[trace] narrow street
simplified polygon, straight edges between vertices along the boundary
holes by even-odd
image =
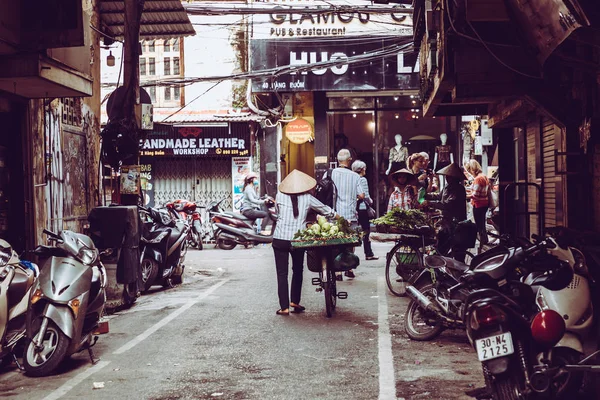
[[[349,299],[339,300],[336,314],[330,319],[325,318],[323,293],[316,293],[310,281],[315,274],[305,270],[303,302],[307,313],[276,316],[277,304],[274,262],[270,246],[224,251],[209,246],[204,251],[189,251],[184,285],[167,291],[157,286],[140,298],[133,308],[110,315],[110,333],[101,336],[94,352],[102,360],[93,367],[86,353],[77,354],[54,376],[36,379],[27,377],[14,368],[0,373],[0,393],[13,399],[213,399],[467,399],[463,391],[482,384],[480,368],[475,355],[461,332],[446,332],[434,342],[412,342],[404,335],[402,319],[408,300],[389,295],[384,280],[385,254],[392,244],[374,243],[374,249],[380,260],[366,262],[360,249],[361,263],[355,280],[345,278],[338,289],[348,291]]]

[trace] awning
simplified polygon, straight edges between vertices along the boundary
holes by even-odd
[[[166,39],[189,36],[195,35],[195,31],[181,2],[177,0],[145,0],[144,7],[141,19],[140,36],[140,40]],[[102,28],[103,32],[108,35],[117,39],[123,39],[124,35],[124,15],[125,5],[124,1],[106,0],[100,0],[99,5]]]

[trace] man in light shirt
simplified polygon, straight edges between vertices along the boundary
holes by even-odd
[[[352,226],[357,226],[358,221],[357,204],[357,198],[364,199],[365,195],[362,191],[359,181],[361,176],[351,170],[352,158],[349,149],[340,149],[337,155],[338,167],[333,170],[331,176],[337,190],[337,194],[335,200],[335,207],[337,214],[349,221]],[[355,276],[352,270],[345,272],[346,276],[351,277]],[[341,280],[341,275],[338,275],[338,280]]]

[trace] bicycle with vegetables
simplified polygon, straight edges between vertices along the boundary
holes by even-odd
[[[406,295],[406,289],[413,277],[425,267],[424,257],[428,255],[443,255],[469,264],[474,255],[467,250],[475,245],[476,233],[476,226],[470,221],[448,221],[436,215],[429,220],[409,220],[404,222],[405,225],[398,230],[400,234],[396,240],[394,247],[386,254],[386,265],[385,272],[387,285],[390,292],[397,296],[402,297]],[[409,210],[414,213],[419,211]]]
[[[312,272],[318,273],[318,277],[312,278],[312,284],[318,286],[316,290],[324,293],[326,314],[328,318],[332,317],[337,305],[337,299],[346,299],[348,296],[347,292],[337,291],[336,278],[335,273],[355,268],[359,265],[359,259],[353,252],[353,247],[361,245],[361,236],[356,232],[351,230],[347,221],[341,218],[335,223],[331,223],[321,216],[317,223],[309,225],[305,230],[297,232],[292,241],[292,247],[307,250],[307,268]]]

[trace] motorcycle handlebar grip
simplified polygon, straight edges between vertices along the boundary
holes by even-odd
[[[46,229],[43,229],[43,233],[49,236],[56,238],[60,237],[59,236],[53,232],[50,231]]]

